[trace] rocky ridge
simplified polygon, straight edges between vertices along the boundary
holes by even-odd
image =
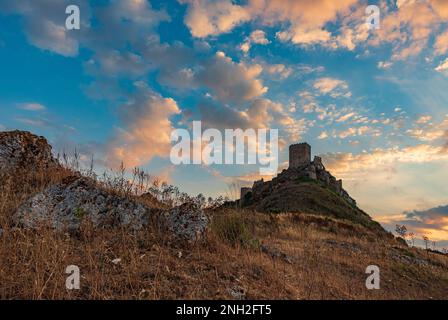
[[[34,135],[29,132],[15,130],[17,131],[0,132],[0,174],[10,173],[18,169],[32,170],[41,169],[46,169],[59,166],[58,161],[52,156],[52,148],[51,146],[44,137]]]
[[[169,231],[172,236],[183,241],[198,241],[206,234],[209,220],[200,206],[194,203],[189,203],[173,208],[165,208],[149,205],[147,201],[139,201],[138,197],[122,196],[102,186],[101,182],[83,176],[77,172],[73,172],[73,175],[65,178],[60,182],[48,186],[24,202],[13,215],[13,220],[16,225],[27,228],[37,228],[44,224],[49,225],[58,230],[66,229],[73,230],[78,229],[84,219],[89,219],[96,228],[105,228],[125,226],[135,230],[143,228],[154,218]],[[0,173],[12,175],[21,170],[33,171],[38,170],[47,170],[53,168],[62,168],[52,154],[52,148],[45,138],[21,131],[13,131],[9,132],[0,132]]]

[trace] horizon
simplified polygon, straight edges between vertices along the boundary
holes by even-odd
[[[124,164],[128,168],[139,167],[190,193],[215,197],[228,193],[228,185],[249,186],[260,177],[258,165],[175,165],[169,160],[172,148],[171,133],[177,129],[186,129],[191,135],[194,121],[202,121],[203,130],[216,129],[222,133],[227,129],[279,129],[279,172],[288,165],[288,145],[306,141],[331,173],[343,181],[343,186],[357,202],[359,207],[391,231],[399,224],[420,235],[428,235],[440,248],[448,246],[448,90],[448,3],[438,0],[368,1],[381,9],[379,29],[366,28],[366,0],[344,0],[336,4],[323,0],[312,3],[297,1],[144,1],[48,1],[38,4],[32,1],[0,3],[0,51],[0,131],[23,130],[47,137],[55,154],[77,149],[87,164],[93,155],[98,171]],[[67,30],[65,9],[70,3],[80,7],[80,30]]]

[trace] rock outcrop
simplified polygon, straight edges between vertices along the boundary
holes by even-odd
[[[193,203],[189,203],[170,209],[149,194],[143,195],[139,201],[131,197],[121,196],[102,187],[100,183],[76,173],[72,176],[66,178],[60,183],[51,185],[33,196],[19,207],[13,216],[13,220],[17,225],[29,228],[37,228],[43,224],[51,226],[58,230],[66,229],[75,230],[79,228],[83,219],[89,219],[95,227],[106,227],[127,226],[133,229],[139,229],[148,224],[151,218],[159,219],[172,236],[183,241],[199,241],[206,232],[209,220],[201,208]],[[23,131],[17,131],[0,132],[0,176],[6,174],[15,174],[20,170],[28,171],[47,170],[61,167],[52,154],[52,148],[45,138]]]
[[[46,169],[58,166],[58,163],[52,154],[52,148],[44,137],[34,135],[29,132],[15,130],[17,131],[0,132],[0,175],[10,173],[19,169],[30,170]]]
[[[21,206],[14,216],[15,222],[26,227],[34,228],[43,222],[50,223],[54,228],[59,229],[65,228],[72,229],[77,229],[80,225],[81,221],[86,217],[97,227],[108,227],[125,225],[137,229],[148,223],[148,221],[151,210],[143,205],[127,198],[111,194],[97,186],[94,181],[87,178],[74,176],[65,179],[62,183],[50,186],[41,192],[35,195]]]
[[[205,214],[200,206],[192,202],[190,203],[186,203],[175,208],[163,211],[162,217],[168,229],[180,239],[194,242],[200,240],[206,231],[209,223],[209,219]]]
[[[209,220],[201,208],[193,203],[187,203],[171,209],[164,209],[148,206],[131,198],[116,195],[104,189],[96,182],[88,178],[77,176],[65,178],[61,183],[53,185],[35,195],[23,204],[13,216],[14,222],[18,225],[29,228],[37,228],[43,224],[48,224],[52,227],[59,230],[67,229],[74,230],[79,228],[84,218],[92,222],[93,226],[105,228],[124,226],[137,230],[148,224],[151,218],[158,219],[174,238],[184,242],[195,242],[202,239],[207,229]]]

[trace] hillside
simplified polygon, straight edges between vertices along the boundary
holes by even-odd
[[[319,183],[307,181],[279,187],[280,192],[271,194],[260,203],[241,208],[230,208],[216,205],[201,209],[193,199],[178,194],[168,199],[165,194],[154,192],[155,186],[145,189],[140,185],[124,186],[121,179],[96,180],[87,172],[77,172],[63,165],[56,165],[48,150],[52,149],[46,142],[28,133],[19,148],[15,147],[24,133],[0,134],[0,163],[14,163],[4,157],[13,157],[19,165],[14,168],[4,166],[0,168],[0,299],[448,299],[448,256],[408,246],[387,233],[358,208]],[[66,268],[69,264],[78,266],[81,272],[81,290],[66,290]],[[378,265],[381,273],[381,289],[366,290],[366,268],[370,265]],[[36,140],[46,156],[34,148]],[[39,165],[37,158],[53,165]],[[128,191],[136,189],[144,196]],[[128,219],[130,213],[138,220]],[[30,161],[18,161],[24,157]]]
[[[359,208],[348,203],[338,195],[319,183],[312,181],[302,181],[296,183],[280,186],[276,192],[268,195],[258,202],[248,206],[248,208],[252,208],[258,211],[275,213],[286,212],[298,212],[317,215],[327,216],[350,221],[359,224],[376,231],[385,233],[384,229],[368,215]]]
[[[387,236],[386,231],[366,213],[359,208],[356,202],[343,187],[343,183],[326,170],[321,158],[316,155],[311,162],[311,146],[306,143],[302,143],[289,146],[289,168],[285,169],[270,181],[259,180],[254,182],[252,187],[241,188],[241,199],[236,201],[235,205],[245,208],[253,209],[260,212],[273,213],[296,212],[333,217],[361,225],[378,233],[379,236]]]

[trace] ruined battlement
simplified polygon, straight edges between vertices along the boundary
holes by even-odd
[[[309,165],[311,161],[311,147],[308,143],[304,142],[306,143],[302,143],[290,145],[289,150],[289,168],[298,168],[304,166]]]
[[[342,180],[335,178],[330,172],[326,170],[321,157],[317,156],[311,162],[311,147],[307,142],[291,145],[289,148],[289,168],[284,170],[271,180],[266,182],[262,179],[254,182],[252,188],[247,187],[241,188],[241,196],[240,204],[243,206],[248,202],[261,200],[267,195],[271,193],[277,186],[287,183],[294,183],[306,179],[316,180],[320,184],[324,185],[342,197],[351,204],[356,206],[356,201],[350,197],[347,191],[343,189]]]

